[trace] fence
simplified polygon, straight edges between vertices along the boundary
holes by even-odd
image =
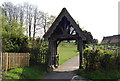
[[[30,59],[29,53],[3,53],[1,54],[2,60],[2,69],[7,71],[9,69],[19,67],[29,66],[29,57]]]

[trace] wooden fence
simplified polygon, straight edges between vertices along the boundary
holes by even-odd
[[[2,69],[7,71],[9,69],[19,67],[29,66],[29,60],[30,58],[29,53],[3,53],[1,54],[2,60]]]

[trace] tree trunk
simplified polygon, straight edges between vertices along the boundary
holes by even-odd
[[[33,37],[33,41],[35,37],[35,34],[36,30],[35,32],[36,26],[36,21],[37,17],[36,19],[37,12],[37,8],[35,9],[34,18],[34,26]]]

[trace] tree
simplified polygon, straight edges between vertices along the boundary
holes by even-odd
[[[93,39],[93,43],[92,41],[93,44],[98,44],[98,39]]]
[[[2,5],[2,7],[5,18],[7,18],[6,21],[11,22],[12,20],[16,20],[21,26],[22,27],[26,27],[26,32],[25,32],[27,36],[35,38],[36,34],[38,31],[43,29],[44,31],[45,34],[46,32],[54,20],[55,18],[56,17],[51,15],[50,17],[48,14],[41,11],[39,11],[37,7],[33,5],[28,3],[24,3],[23,5],[19,4],[15,5],[13,3],[9,2],[4,2]]]
[[[44,30],[44,33],[48,32],[47,31],[47,29],[46,29],[48,25],[47,22],[48,24],[48,14],[43,12],[41,16],[42,18],[41,22],[41,26]]]
[[[19,7],[18,5],[19,11],[19,16],[20,18],[19,17],[20,21],[20,25],[23,26],[24,20],[24,7],[20,5]]]
[[[3,17],[0,18],[0,19],[2,23],[2,27],[1,25],[2,29],[2,37],[5,38],[17,37],[21,37],[25,35],[23,33],[25,29],[22,27],[21,26],[18,22],[14,19],[9,22],[8,23],[7,18]]]
[[[32,25],[33,13],[33,6],[29,4],[26,5],[28,5],[27,8],[28,10],[27,11],[28,23],[29,35],[30,38],[31,36],[31,31]]]
[[[41,26],[44,30],[44,35],[46,33],[48,29],[55,19],[56,17],[52,15],[50,16],[46,13],[42,12],[41,15],[42,13],[41,18],[42,18],[40,22],[41,22]]]
[[[8,18],[8,21],[11,21],[13,19],[18,20],[16,21],[20,22],[21,26],[23,26],[23,20],[24,14],[24,10],[22,5],[14,5],[13,3],[9,2],[4,2],[2,5],[4,16]]]
[[[8,18],[2,17],[1,16],[0,20],[2,24],[1,28],[2,26],[2,52],[28,52],[27,41],[28,38],[24,35],[24,30],[26,30],[22,27],[21,26],[19,22],[18,24],[18,21],[14,19],[12,19],[12,20],[8,22],[7,19]]]
[[[36,28],[37,22],[36,24],[37,18],[37,8],[35,8],[34,13],[34,27],[33,36],[33,40],[35,38]]]
[[[98,44],[98,40],[94,38],[93,37],[93,36],[90,31],[89,33],[87,30],[83,30],[83,32],[87,39],[86,42],[89,44]]]
[[[90,31],[89,33],[87,30],[83,30],[83,34],[85,35],[87,39],[86,40],[87,43],[92,43],[93,39],[93,37]]]
[[[56,18],[56,16],[50,15],[48,19],[48,27],[49,25],[48,29],[50,27]]]

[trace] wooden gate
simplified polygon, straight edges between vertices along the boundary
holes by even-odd
[[[79,64],[80,62],[79,66],[81,69],[82,65],[82,51],[84,43],[85,40],[86,42],[86,38],[83,34],[83,32],[80,28],[78,24],[76,24],[76,23],[72,17],[71,16],[66,9],[67,8],[63,8],[61,12],[51,26],[45,35],[43,36],[46,41],[49,41],[49,46],[50,52],[48,60],[48,67],[51,69],[58,66],[59,65],[58,63],[59,59],[57,58],[59,58],[57,52],[57,48],[60,42],[64,40],[76,40],[78,45],[78,49],[80,53],[80,60]]]

